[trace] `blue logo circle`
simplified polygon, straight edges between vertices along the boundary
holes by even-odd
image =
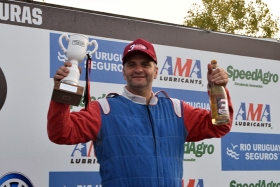
[[[33,187],[33,185],[29,179],[27,177],[20,173],[9,173],[0,178],[0,187],[29,187]]]

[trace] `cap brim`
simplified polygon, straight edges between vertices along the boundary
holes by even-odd
[[[156,57],[154,57],[149,53],[147,52],[149,51],[143,50],[135,50],[131,51],[127,53],[126,54],[122,59],[124,65],[124,62],[132,55],[138,53],[142,53],[148,55],[151,59],[157,63],[157,59],[154,58]]]

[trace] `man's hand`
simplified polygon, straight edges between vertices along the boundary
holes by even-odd
[[[225,72],[223,68],[219,68],[218,66],[218,68],[213,70],[212,67],[212,66],[209,62],[208,66],[208,70],[207,75],[208,83],[210,86],[213,82],[218,85],[222,85],[222,86],[226,87],[226,86],[228,82],[228,76],[227,72]]]
[[[72,65],[72,63],[70,62],[66,62],[65,61],[64,66],[62,66],[57,70],[55,76],[54,74],[54,79],[55,81],[59,81],[68,75],[69,71],[70,70],[66,67],[71,67]],[[81,69],[78,65],[78,68],[81,74]]]

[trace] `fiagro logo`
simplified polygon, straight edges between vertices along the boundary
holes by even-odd
[[[84,97],[83,95],[79,104],[79,106],[75,106],[71,105],[70,109],[72,110],[70,111],[77,111],[81,109],[79,108],[84,108],[85,107],[85,103],[83,102],[84,98]],[[107,97],[106,96],[106,94],[104,93],[100,96],[92,96],[90,97],[92,102],[93,101],[94,101],[99,99]]]
[[[0,111],[4,105],[6,99],[7,93],[7,85],[5,76],[1,68],[0,69]]]
[[[201,64],[200,60],[198,60],[186,59],[185,61],[179,57],[176,57],[176,59],[174,62],[171,56],[167,56],[162,68],[161,67],[159,79],[160,81],[171,82],[177,82],[191,84],[202,84],[201,68]]]
[[[91,81],[96,82],[110,83],[125,84],[125,80],[123,79],[122,70],[123,69],[122,62],[122,56],[123,50],[128,43],[93,38],[89,38],[89,42],[93,39],[97,41],[98,45],[98,50],[91,56],[92,60],[90,78]],[[54,33],[50,33],[50,77],[53,78],[57,69],[62,66],[64,62],[68,60],[66,54],[64,54],[59,45],[58,41],[61,34]],[[82,62],[78,65],[82,68],[82,72],[79,80],[85,81],[85,76],[86,58],[84,58]],[[63,40],[62,42],[64,46],[68,46],[67,40]],[[87,53],[93,50],[94,46],[89,46]]]
[[[237,113],[235,117],[235,124],[236,126],[245,127],[264,128],[271,128],[272,130],[271,118],[270,105],[268,104],[261,104],[247,103],[241,102],[237,111]]]
[[[71,154],[71,157],[70,164],[98,164],[97,159],[94,152],[94,146],[92,141],[91,141],[87,143],[82,143],[76,144]]]
[[[206,154],[210,155],[214,153],[214,145],[212,144],[206,144],[203,142],[199,143],[191,142],[187,142],[189,143],[185,143],[184,148],[184,161],[192,162],[196,161],[196,158],[199,158]]]
[[[267,182],[266,180],[259,180],[258,182],[254,183],[239,183],[235,180],[232,180],[230,183],[230,187],[280,187],[280,182],[275,182],[271,181]]]
[[[263,88],[263,85],[266,85],[272,83],[270,82],[277,83],[279,79],[279,78],[278,74],[275,74],[269,71],[265,72],[264,73],[262,69],[256,69],[252,71],[248,70],[247,71],[245,70],[234,69],[234,67],[232,66],[228,66],[227,69],[228,75],[230,79],[231,77],[233,81],[244,80],[244,79],[250,82],[251,83],[241,83],[235,82],[235,85],[238,86],[242,86],[258,88]]]
[[[42,10],[38,8],[31,8],[27,6],[20,6],[15,4],[5,3],[1,3],[0,1],[0,20],[6,21],[10,21],[20,23],[25,23],[37,25],[41,25],[42,23]]]
[[[245,133],[230,133],[222,138],[222,170],[279,170],[280,168],[279,156],[280,156],[280,134],[267,134]]]
[[[0,187],[33,187],[33,185],[31,181],[26,176],[21,173],[17,173],[13,172],[14,173],[8,173],[1,177],[0,180]]]
[[[183,179],[182,182],[182,187],[198,187],[204,187],[203,179],[190,179],[186,182],[188,182],[186,185],[186,186],[185,185],[185,181]]]

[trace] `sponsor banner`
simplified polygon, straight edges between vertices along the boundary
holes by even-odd
[[[210,110],[209,99],[208,93],[207,92],[199,91],[186,90],[167,88],[157,87],[153,87],[153,92],[164,91],[168,94],[168,96],[172,98],[176,98],[184,101],[190,105],[196,108],[201,108],[205,109]],[[91,95],[91,99],[92,101],[106,97],[107,93],[112,93],[112,89],[113,90],[117,93],[122,95],[123,89],[120,85],[115,85],[113,84],[109,87],[104,86],[104,90],[103,88],[102,91],[99,95]],[[85,106],[83,100],[83,96],[78,107],[74,107],[76,106],[71,106],[72,111],[77,111],[81,109]],[[91,82],[91,93],[94,93],[100,90],[97,90],[96,85],[95,83]],[[159,93],[159,96],[165,96],[161,93]],[[84,85],[84,83],[80,85]],[[119,90],[121,91],[116,91]]]
[[[49,175],[49,187],[101,187],[101,179],[99,173],[100,172],[82,172],[68,171],[66,172],[50,172]]]
[[[156,80],[155,79],[155,84],[165,87],[169,84],[174,86],[178,88],[189,88],[193,87],[194,89],[201,88],[203,85],[202,77],[206,77],[206,71],[202,71],[202,63],[200,59],[192,59],[191,56],[189,51],[185,49],[181,49],[181,50],[167,46],[158,46],[157,49],[158,49],[157,53],[159,62],[158,63],[158,76]],[[167,53],[162,53],[163,50]],[[186,56],[186,54],[190,55],[190,56]]]
[[[273,68],[268,69],[270,70],[265,70],[265,68],[252,68],[248,67],[240,69],[236,68],[232,65],[231,65],[229,66],[228,66],[226,70],[227,70],[229,78],[233,81],[235,86],[247,87],[256,88],[265,88],[266,85],[271,84],[275,85],[276,82],[277,84],[279,80],[279,76]]]
[[[85,164],[87,165],[98,164],[97,159],[94,152],[94,146],[92,141],[91,141],[87,143],[83,143],[77,144],[75,145],[71,154],[70,163],[71,164]]]
[[[42,24],[43,17],[42,19],[42,9],[38,8],[32,8],[32,6],[24,6],[12,3],[11,4],[6,2],[7,3],[0,2],[0,23],[1,21],[6,22],[12,22],[19,23],[23,25],[24,24],[37,26]]]
[[[233,125],[242,128],[250,127],[255,130],[256,128],[267,129],[271,129],[273,128],[272,121],[271,109],[270,104],[262,103],[242,102],[238,103],[240,104],[235,105],[235,111],[236,111]]]
[[[122,56],[123,50],[128,43],[120,42],[109,40],[100,39],[89,37],[89,41],[96,40],[98,44],[98,48],[96,52],[92,56],[92,61],[90,79],[91,81],[96,82],[109,83],[124,84],[125,82],[122,75]],[[58,41],[61,34],[50,33],[50,77],[52,78],[55,74],[57,70],[60,66],[63,66],[64,62],[68,60],[67,53],[63,53],[63,52],[59,45]],[[85,81],[85,75],[86,55],[84,59],[79,65],[82,69],[82,73],[79,79]],[[64,38],[62,42],[65,48],[67,49],[68,43]],[[94,48],[94,45],[88,47],[87,53],[91,52]],[[71,34],[72,33],[67,33],[69,37]]]
[[[237,170],[241,171],[250,170],[252,171],[257,170],[280,170],[280,135],[278,134],[269,134],[247,133],[241,133],[231,132],[222,138],[222,171],[230,171]]]
[[[158,57],[158,76],[155,80],[153,91],[165,90],[170,97],[184,100],[194,107],[210,109],[207,92],[207,65],[213,58],[217,60],[220,66],[228,72],[230,78],[228,85],[234,104],[233,128],[231,133],[221,139],[214,139],[197,142],[184,143],[184,187],[215,186],[257,187],[279,186],[279,139],[280,127],[278,127],[279,115],[277,114],[279,102],[277,98],[279,80],[279,60],[269,60],[264,58],[278,59],[277,55],[269,53],[279,45],[275,42],[265,42],[238,37],[221,35],[222,43],[234,42],[234,46],[224,45],[223,47],[210,42],[219,39],[214,32],[210,35],[178,27],[180,35],[171,38],[165,37],[158,37],[156,32],[151,32],[147,35],[145,28],[149,28],[163,31],[163,36],[170,30],[164,31],[165,26],[112,17],[100,14],[83,13],[79,11],[51,7],[44,4],[35,6],[30,2],[0,1],[0,29],[3,34],[0,37],[2,44],[0,60],[0,122],[1,126],[0,135],[1,148],[0,157],[0,187],[8,186],[15,187],[45,186],[56,187],[100,187],[99,165],[95,156],[91,142],[74,145],[58,145],[51,142],[48,138],[46,129],[48,108],[53,88],[53,76],[58,68],[67,60],[67,55],[59,48],[58,39],[64,30],[70,34],[75,32],[90,35],[89,40],[97,40],[99,47],[98,51],[92,55],[91,78],[91,85],[92,101],[104,97],[110,92],[122,93],[122,88],[125,83],[122,73],[122,55],[124,46],[136,36],[149,36],[148,40],[153,40]],[[85,85],[85,59],[79,64],[82,68],[81,86]],[[240,50],[241,45],[255,46],[256,51],[263,51],[254,53],[250,50]],[[92,23],[92,19],[96,23],[103,23],[96,27],[89,27],[84,23]],[[135,32],[130,32],[138,23],[143,30]],[[75,110],[84,107],[82,101],[80,106],[71,108]],[[188,34],[196,39],[189,41]],[[64,47],[68,45],[67,41],[63,39]],[[94,46],[89,46],[88,51],[92,50]],[[25,174],[17,173],[13,171],[20,171]],[[242,41],[237,45],[236,41]],[[248,56],[232,55],[239,54]]]
[[[201,60],[192,59],[185,57],[186,49],[180,50],[167,46],[154,45],[158,58],[158,76],[155,81],[154,85],[161,87],[185,88],[190,88],[190,85],[195,88],[201,88],[203,85],[202,78],[206,76],[206,71],[202,71]],[[122,84],[126,83],[123,77],[122,70],[122,54],[125,47],[129,42],[125,42],[108,39],[102,39],[89,37],[89,41],[96,40],[98,44],[98,49],[92,56],[92,61],[90,79],[93,82],[107,83]],[[53,77],[59,67],[63,65],[64,62],[68,60],[67,53],[63,53],[58,41],[61,34],[54,33],[50,33],[50,77]],[[85,80],[85,72],[86,57],[79,65],[83,69],[80,78],[81,82]],[[62,41],[65,48],[67,49],[68,43],[64,38]],[[87,52],[88,53],[94,49],[94,46],[89,46]],[[168,49],[166,53],[162,53],[166,48]],[[202,90],[206,91],[206,87]]]
[[[187,162],[196,162],[197,160],[205,155],[211,155],[214,153],[215,149],[215,148],[214,144],[210,144],[206,142],[202,141],[198,142],[188,142],[184,144],[184,161]],[[210,158],[209,156],[208,158]]]
[[[207,92],[194,91],[190,90],[185,90],[166,88],[162,89],[164,88],[153,87],[153,91],[156,92],[162,90],[163,90],[172,98],[176,98],[182,100],[186,102],[192,106],[198,108],[203,108],[209,110],[210,110],[209,99]],[[162,96],[162,94],[159,95]]]

